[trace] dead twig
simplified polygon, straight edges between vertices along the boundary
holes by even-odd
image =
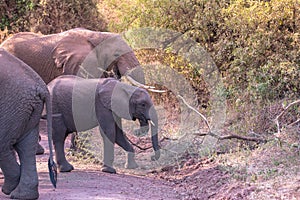
[[[209,123],[208,122],[207,118],[196,109],[189,105],[184,98],[180,95],[177,96],[183,101],[183,102],[186,106],[195,112],[200,116],[201,116],[201,117],[205,122],[205,123],[207,126],[209,130],[210,133],[211,131],[211,127]]]
[[[208,133],[195,133],[195,135],[200,136],[206,136],[208,135],[217,138],[218,140],[233,139],[237,139],[249,141],[260,142],[266,142],[266,140],[264,139],[254,137],[250,137],[242,136],[236,134],[232,134],[223,136],[220,136],[216,134],[211,131],[211,127],[206,117],[202,114],[196,109],[189,105],[182,96],[178,95],[178,96],[183,102],[186,106],[198,114],[205,122],[209,130]]]
[[[228,135],[220,136],[216,134],[214,134],[210,132],[208,133],[196,133],[193,135],[202,136],[209,136],[207,135],[217,138],[219,140],[234,139],[238,139],[248,141],[261,142],[265,142],[268,140],[254,137],[240,136],[241,135],[232,134]]]
[[[129,142],[134,146],[143,151],[145,151],[152,148],[153,146],[152,145],[147,147],[142,147],[135,143],[126,136],[124,135]],[[163,137],[159,142],[160,143],[164,141],[165,140],[171,140],[171,139],[167,137]]]
[[[289,124],[288,127],[291,127],[295,125],[300,122],[300,118],[295,121]]]
[[[286,113],[289,108],[295,105],[300,103],[300,99],[297,100],[291,103],[284,107],[283,106],[283,111],[278,115],[276,116],[275,120],[274,120],[277,126],[277,134],[280,134],[281,130],[279,122],[279,119]],[[300,119],[297,120],[289,125],[290,126],[299,122]]]

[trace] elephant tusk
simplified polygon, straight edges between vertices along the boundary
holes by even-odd
[[[155,126],[155,123],[151,120],[150,119],[150,124],[153,126]]]
[[[131,77],[127,75],[126,77],[132,84],[137,86],[148,90],[153,92],[162,93],[167,92],[164,90],[159,90],[153,89],[156,87],[152,86],[148,86],[141,83],[135,80]]]
[[[157,93],[163,93],[167,91],[165,90],[160,90],[152,89],[148,89],[149,91]]]
[[[141,87],[145,89],[153,89],[156,87],[152,86],[148,86],[141,83],[135,80],[131,77],[127,75],[126,78],[133,84],[139,87]]]

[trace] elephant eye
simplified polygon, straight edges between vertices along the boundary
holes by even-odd
[[[143,108],[144,107],[147,105],[144,103],[141,104]]]

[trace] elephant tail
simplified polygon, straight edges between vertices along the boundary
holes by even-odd
[[[46,116],[44,114],[41,118],[46,117],[47,122],[48,141],[49,147],[49,151],[50,155],[49,156],[48,165],[50,180],[54,187],[56,188],[57,178],[57,168],[55,163],[53,159],[53,155],[52,136],[52,103],[50,94],[48,90],[45,98],[46,110]]]

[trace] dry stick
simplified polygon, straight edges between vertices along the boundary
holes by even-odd
[[[207,133],[194,133],[195,135],[200,136],[205,136],[209,135],[216,138],[220,140],[231,139],[237,139],[249,141],[262,142],[267,142],[265,141],[267,140],[253,137],[247,137],[234,134],[222,136],[220,136],[216,134],[211,131],[211,126],[210,126],[206,117],[194,108],[188,104],[182,96],[178,95],[178,96],[183,102],[186,106],[195,112],[202,117],[202,118],[205,122],[209,130],[209,132]]]
[[[291,123],[287,126],[289,127],[293,126],[300,122],[300,118],[298,119],[294,122]]]
[[[198,115],[202,117],[202,118],[205,122],[209,130],[209,132],[211,132],[211,128],[206,117],[194,108],[188,104],[184,98],[180,95],[177,96],[183,101],[183,102],[186,106],[198,114]]]
[[[233,134],[222,136],[217,135],[212,133],[194,133],[194,135],[201,136],[205,136],[209,135],[215,137],[220,140],[233,139],[238,139],[248,141],[260,142],[264,142],[268,141],[266,139],[262,139],[253,137],[240,136],[240,135]]]
[[[300,103],[300,99],[297,100],[289,104],[285,107],[283,107],[283,111],[278,115],[276,116],[275,120],[274,120],[277,126],[277,134],[280,134],[280,129],[279,118],[283,116],[290,107],[296,104]],[[298,120],[292,123],[292,124],[296,123],[295,124],[299,122],[299,118]]]
[[[145,151],[152,148],[152,145],[147,147],[141,147],[137,144],[135,143],[131,140],[125,135],[124,135],[129,142],[134,146],[143,151]],[[171,138],[164,137],[158,142],[160,143],[167,139],[169,140]]]

